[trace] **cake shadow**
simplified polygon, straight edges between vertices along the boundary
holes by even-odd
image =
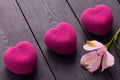
[[[55,60],[53,61],[60,64],[69,65],[70,65],[74,63],[77,55],[75,54],[77,54],[77,50],[75,50],[72,54],[68,54],[64,55],[56,53],[47,48],[48,56],[53,60]]]
[[[101,36],[92,34],[88,32],[90,37],[91,37],[91,40],[96,40],[102,42],[104,44],[105,44],[111,40],[114,34],[114,30],[112,28],[108,33],[107,35]]]
[[[36,77],[40,77],[38,67],[36,67],[36,68],[32,73],[28,74],[17,74],[12,72],[7,68],[4,69],[4,75],[6,76],[11,75],[9,79],[12,80],[14,79],[12,78],[19,79],[36,79]]]

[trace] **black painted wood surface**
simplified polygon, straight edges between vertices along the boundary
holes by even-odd
[[[99,70],[94,73],[93,74],[88,72],[85,68],[80,65],[80,59],[82,55],[86,53],[86,52],[82,47],[84,43],[85,45],[86,40],[92,39],[96,39],[104,43],[106,43],[112,36],[119,26],[120,25],[119,21],[120,21],[119,11],[120,13],[120,5],[118,1],[116,0],[0,0],[0,55],[0,80],[91,80],[95,79],[100,80],[118,80],[120,79],[119,75],[120,71],[119,66],[120,56],[118,55],[114,45],[111,46],[110,51],[115,57],[116,62],[114,66],[102,72]],[[13,46],[18,42],[23,40],[26,40],[32,42],[37,50],[38,55],[39,59],[37,68],[32,74],[28,75],[19,75],[11,73],[5,66],[2,59],[2,56],[4,52],[8,47]],[[58,55],[48,49],[45,44],[43,40],[44,34],[47,30],[53,27],[59,23],[61,22],[67,22],[74,26],[75,29],[77,34],[77,46],[76,50],[74,54],[65,56],[61,55]],[[83,10],[90,7],[94,7],[96,5],[101,3],[102,4],[107,4],[111,9],[113,13],[114,19],[113,29],[111,31],[108,36],[96,36],[88,33],[83,27],[80,22],[79,17]]]
[[[83,54],[86,53],[83,49],[82,46],[88,38],[87,37],[83,31],[77,20],[71,10],[68,4],[65,0],[40,0],[32,2],[32,0],[27,1],[23,0],[17,0],[23,13],[35,35],[40,46],[44,54],[46,59],[47,59],[48,63],[50,66],[51,70],[52,70],[54,75],[57,80],[76,80],[80,79],[85,80],[92,80],[95,78],[97,78],[99,80],[104,80],[108,79],[111,80],[111,77],[107,71],[106,71],[102,73],[98,72],[94,75],[93,75],[83,68],[80,64],[80,59]],[[77,33],[78,38],[77,41],[77,48],[76,52],[72,55],[67,56],[63,56],[57,55],[47,49],[44,43],[43,38],[45,31],[52,27],[54,27],[57,23],[65,21],[66,22],[68,22],[73,25]],[[100,75],[95,75],[97,74],[99,74]],[[41,4],[43,5],[38,5]]]

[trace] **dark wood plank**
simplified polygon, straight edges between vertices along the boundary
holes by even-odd
[[[44,59],[42,54],[36,43],[34,38],[32,34],[31,33],[31,32],[22,15],[15,1],[13,0],[0,0],[0,80],[54,80],[54,78],[51,73],[45,60]],[[21,75],[17,75],[10,72],[5,66],[3,62],[2,56],[4,52],[7,48],[11,46],[15,46],[16,43],[20,41],[22,41],[25,40],[29,41],[33,43],[37,50],[38,56],[39,57],[38,64],[36,71],[35,70],[32,74],[23,76]]]
[[[110,40],[110,39],[113,34],[120,26],[120,21],[119,23],[120,19],[120,14],[119,16],[120,9],[120,5],[117,0],[96,0],[98,1],[94,0],[84,0],[80,1],[82,0],[78,0],[72,1],[73,0],[68,0],[69,3],[76,14],[76,15],[78,19],[83,10],[87,9],[85,8],[93,7],[98,4],[107,4],[111,9],[113,13],[114,20],[113,27],[112,31],[108,35],[101,38],[99,36],[89,35],[93,38],[91,39],[96,39],[104,43]],[[120,60],[120,56],[119,56],[117,51],[116,50],[114,45],[112,45],[110,49],[110,52],[114,55],[115,59],[115,61],[116,61],[114,66],[110,68],[109,67],[109,71],[113,78],[113,80],[119,80],[120,78],[119,73],[120,75],[120,67],[119,69],[120,63],[119,65]],[[118,41],[119,43],[120,41],[120,40]]]
[[[68,3],[64,0],[29,0],[17,0],[21,8],[33,31],[39,43],[46,58],[57,80],[80,80],[78,79],[85,80],[92,80],[97,78],[97,80],[107,80],[105,79],[111,80],[111,78],[108,73],[107,71],[103,72],[104,73],[99,73],[99,71],[94,74],[93,75],[86,70],[81,66],[79,62],[81,57],[85,52],[82,47],[82,46],[85,42],[87,39],[86,35],[84,34],[82,29],[78,22],[74,16],[72,12],[67,4]],[[67,56],[57,55],[52,52],[53,51],[48,50],[44,43],[43,38],[45,31],[54,26],[58,23],[63,21],[68,22],[73,25],[77,33],[77,48],[75,54]]]

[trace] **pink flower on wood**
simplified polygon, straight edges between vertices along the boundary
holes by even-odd
[[[100,66],[101,63],[102,67],[102,70],[100,71],[102,71],[107,68],[113,66],[115,62],[114,57],[110,54],[112,53],[109,53],[106,47],[101,43],[95,40],[91,41],[87,41],[87,42],[83,47],[85,50],[90,51],[92,52],[90,52],[88,53],[83,55],[80,61],[80,62],[84,67],[88,69],[89,72],[93,72],[97,70]],[[95,51],[92,51],[93,49]]]

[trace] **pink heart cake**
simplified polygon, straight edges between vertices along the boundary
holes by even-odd
[[[37,55],[36,50],[32,44],[30,42],[26,41],[22,41],[18,43],[15,47],[11,47],[6,50],[3,56],[3,59],[5,64],[10,71],[17,74],[28,74],[32,73],[35,69],[37,64],[37,57],[38,59]]]
[[[73,27],[71,27],[73,26],[67,23],[63,22],[61,23],[58,24],[58,26],[57,24],[55,28],[52,28],[47,31],[44,36],[44,41],[47,47],[51,50],[59,54],[69,54],[73,53],[76,47],[76,42],[77,38],[76,40],[77,36],[76,38],[76,33]]]
[[[110,30],[112,26],[113,20],[112,12],[108,6],[106,5],[100,4],[98,5],[94,8],[89,8],[82,12],[81,16],[80,17],[82,23],[86,30],[91,33],[95,35],[106,35]]]

